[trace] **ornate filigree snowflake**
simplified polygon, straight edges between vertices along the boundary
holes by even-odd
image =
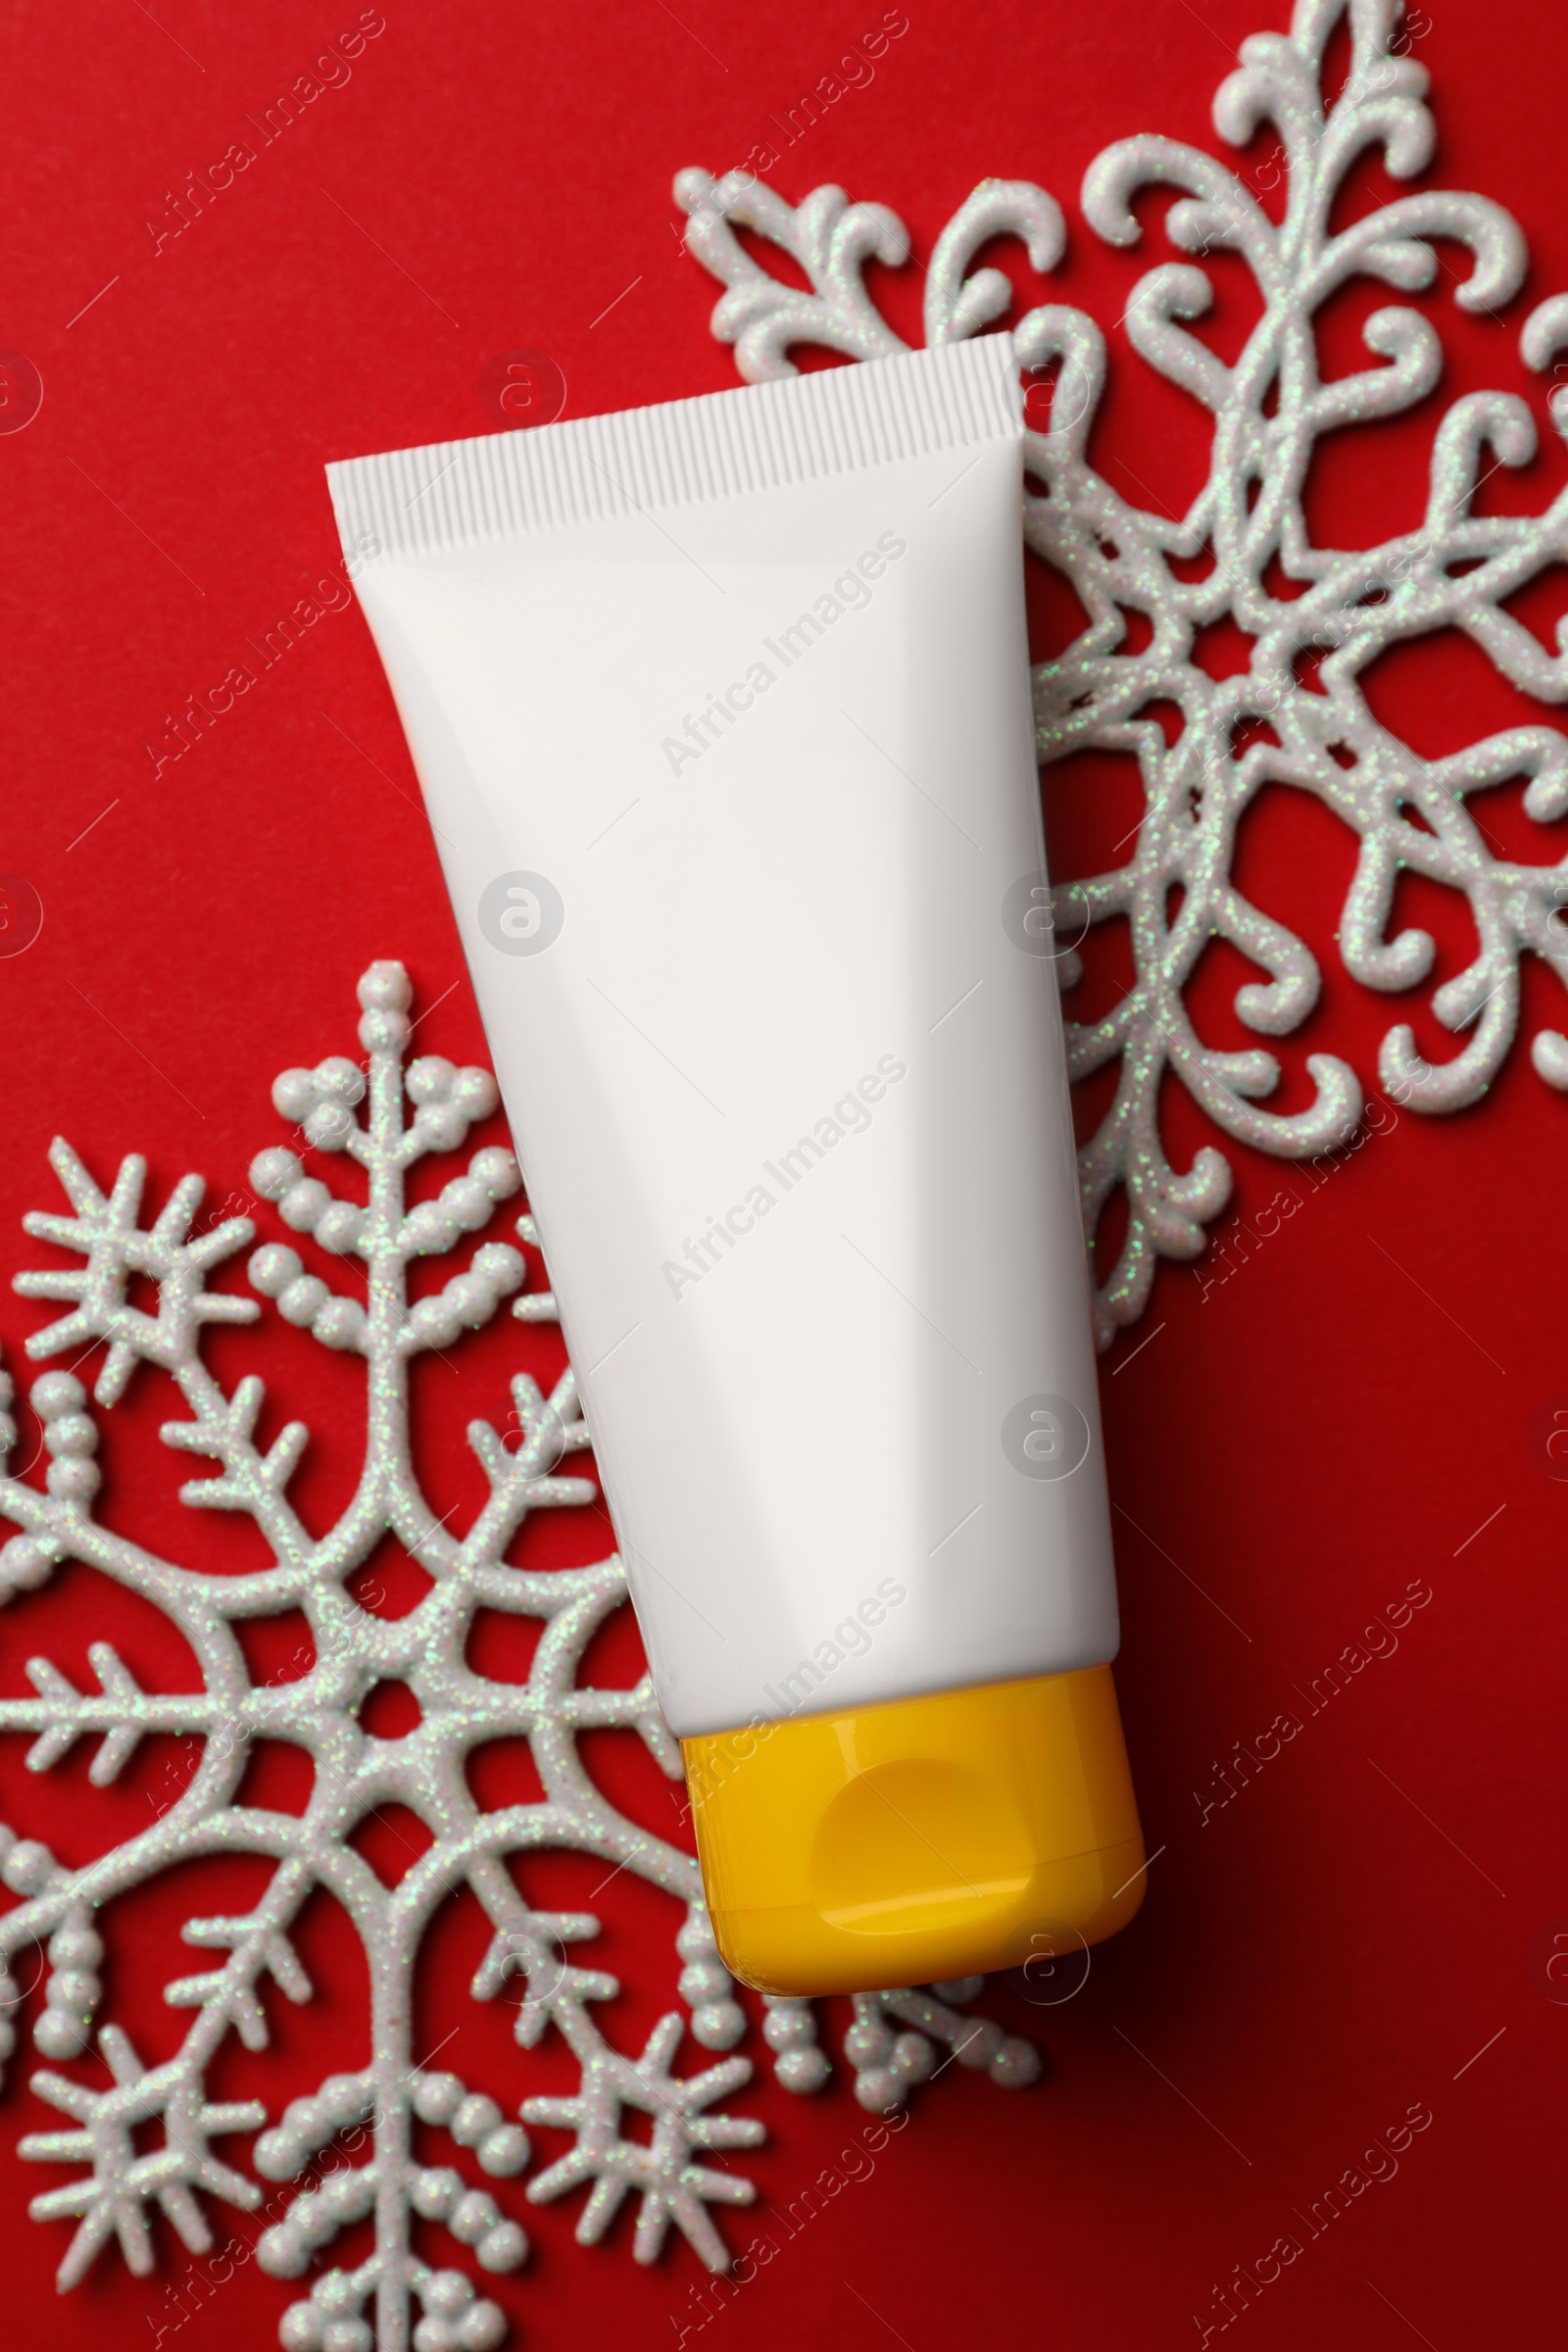
[[[1313,544],[1301,501],[1320,435],[1411,407],[1438,383],[1443,348],[1431,323],[1407,304],[1376,309],[1362,331],[1373,366],[1331,382],[1320,374],[1315,323],[1326,303],[1357,277],[1415,292],[1437,278],[1436,238],[1469,248],[1472,268],[1454,297],[1467,311],[1491,310],[1518,291],[1528,256],[1517,225],[1484,196],[1437,191],[1409,195],[1332,229],[1334,201],[1352,165],[1374,147],[1398,180],[1422,173],[1434,147],[1425,70],[1402,51],[1400,0],[1348,0],[1352,68],[1332,106],[1322,91],[1325,52],[1348,0],[1298,0],[1291,31],[1251,36],[1214,101],[1216,131],[1240,148],[1267,122],[1278,130],[1288,201],[1277,223],[1243,178],[1204,152],[1153,135],[1118,141],[1091,166],[1081,195],[1089,227],[1118,247],[1140,240],[1132,197],[1151,183],[1172,195],[1165,227],[1180,252],[1237,254],[1255,280],[1262,314],[1233,367],[1191,330],[1212,304],[1211,278],[1195,261],[1161,264],[1139,280],[1124,321],[1136,352],[1213,415],[1211,466],[1203,489],[1180,521],[1131,504],[1095,469],[1086,451],[1107,366],[1104,334],[1081,310],[1035,308],[1012,330],[1020,366],[1054,380],[1050,429],[1026,437],[1025,540],[1070,579],[1090,621],[1069,651],[1032,675],[1041,760],[1089,747],[1136,756],[1147,805],[1128,862],[1054,893],[1058,943],[1118,917],[1130,928],[1136,982],[1102,1021],[1067,1024],[1070,1069],[1078,1079],[1118,1060],[1115,1099],[1079,1157],[1088,1240],[1117,1186],[1129,1207],[1125,1245],[1095,1298],[1102,1347],[1147,1304],[1157,1255],[1192,1259],[1231,1192],[1226,1156],[1205,1146],[1183,1174],[1168,1162],[1157,1115],[1162,1077],[1172,1071],[1222,1132],[1280,1156],[1305,1156],[1346,1143],[1363,1109],[1360,1081],[1343,1058],[1309,1055],[1315,1102],[1296,1117],[1260,1108],[1281,1075],[1273,1054],[1217,1052],[1197,1034],[1183,991],[1210,939],[1229,939],[1264,976],[1238,991],[1237,1016],[1259,1036],[1288,1035],[1319,996],[1319,967],[1302,940],[1247,899],[1232,870],[1239,819],[1268,780],[1314,793],[1358,835],[1361,849],[1338,932],[1347,969],[1371,989],[1407,990],[1431,971],[1435,942],[1415,927],[1386,935],[1401,867],[1464,894],[1479,937],[1474,960],[1432,997],[1437,1020],[1466,1041],[1451,1058],[1429,1065],[1404,1023],[1384,1037],[1379,1075],[1394,1099],[1427,1112],[1460,1108],[1483,1095],[1513,1041],[1526,950],[1568,979],[1568,861],[1530,863],[1494,854],[1467,802],[1506,780],[1526,778],[1525,810],[1543,823],[1568,811],[1568,740],[1545,723],[1490,735],[1452,758],[1426,760],[1377,721],[1359,685],[1366,667],[1393,645],[1444,627],[1464,631],[1512,685],[1547,704],[1568,700],[1568,650],[1552,655],[1505,608],[1515,591],[1568,552],[1568,491],[1535,518],[1473,514],[1480,477],[1534,457],[1538,428],[1524,400],[1499,391],[1457,399],[1435,435],[1427,514],[1399,536],[1351,552]],[[823,185],[794,208],[749,174],[684,171],[674,182],[691,249],[725,287],[711,322],[749,381],[792,372],[791,346],[809,342],[866,362],[906,349],[866,293],[866,263],[904,264],[910,239],[893,212]],[[981,183],[936,241],[926,279],[924,334],[933,345],[992,326],[1013,301],[1004,273],[969,266],[989,239],[1017,236],[1040,273],[1061,259],[1066,231],[1059,206],[1030,182]],[[1197,658],[1198,635],[1228,615],[1252,642],[1246,672],[1216,680]],[[1542,371],[1568,343],[1568,295],[1537,308],[1521,335],[1524,362]],[[807,273],[811,292],[782,282],[744,249],[734,225],[773,242]],[[1568,1038],[1544,1028],[1531,1044],[1536,1070],[1568,1089]],[[1057,968],[1068,1000],[1082,963],[1063,944]],[[1176,705],[1183,727],[1170,745],[1152,705]],[[1144,616],[1142,651],[1124,651],[1128,613]],[[1296,666],[1312,649],[1327,653],[1314,685]],[[1273,593],[1275,564],[1298,593]]]
[[[33,1734],[28,1765],[46,1773],[81,1739],[97,1740],[89,1779],[111,1784],[149,1733],[194,1736],[202,1755],[181,1794],[149,1828],[78,1869],[0,1827],[0,1880],[20,1899],[0,1920],[0,2057],[11,2056],[24,1996],[9,1963],[36,1941],[52,1968],[31,2038],[47,2059],[102,2058],[97,2082],[40,2070],[30,2086],[69,2126],[28,2135],[23,2154],[86,2170],[33,2201],[38,2219],[77,2218],[59,2279],[72,2286],[112,2235],[137,2274],[154,2263],[146,2208],[155,2201],[193,2253],[213,2243],[201,2197],[256,2208],[262,2188],[210,2143],[254,2132],[254,2170],[274,2183],[298,2180],[332,2143],[368,2152],[304,2183],[257,2247],[264,2269],[299,2278],[345,2227],[373,2218],[374,2251],[355,2268],[325,2270],[280,2325],[287,2352],[469,2352],[499,2344],[507,2322],[463,2269],[431,2267],[412,2250],[414,2217],[439,2223],[492,2274],[521,2263],[528,2240],[489,2190],[413,2154],[415,2123],[443,2129],[491,2180],[519,2179],[531,2163],[527,2123],[570,2129],[576,2144],[526,2186],[535,2202],[592,2183],[576,2235],[597,2241],[629,2192],[640,2200],[633,2253],[652,2262],[673,2224],[714,2271],[730,2260],[707,2208],[752,2200],[745,2178],[703,2159],[759,2142],[762,2125],[721,2109],[753,2070],[738,2054],[690,2075],[672,2071],[687,2030],[706,2051],[733,2050],[748,2025],[712,1940],[694,1860],[619,1813],[589,1777],[576,1738],[596,1726],[633,1728],[671,1779],[682,1766],[646,1676],[629,1690],[579,1681],[586,1644],[626,1594],[620,1560],[537,1573],[508,1563],[528,1514],[593,1502],[597,1485],[557,1465],[591,1445],[569,1369],[547,1396],[526,1373],[514,1378],[511,1426],[468,1425],[490,1494],[465,1535],[436,1519],[412,1468],[409,1365],[424,1348],[450,1349],[511,1300],[523,1321],[554,1321],[554,1298],[529,1289],[522,1251],[486,1240],[441,1291],[410,1304],[407,1269],[480,1233],[520,1184],[512,1152],[483,1147],[434,1199],[408,1205],[407,1174],[425,1154],[454,1152],[498,1101],[491,1073],[425,1054],[405,1066],[411,988],[401,965],[385,962],[360,982],[362,1063],[339,1055],[278,1078],[273,1102],[317,1152],[344,1154],[363,1170],[364,1202],[337,1196],[287,1147],[263,1151],[250,1177],[288,1227],[362,1269],[364,1299],[333,1288],[280,1242],[253,1251],[251,1285],[319,1344],[365,1360],[368,1402],[363,1470],[349,1506],[325,1533],[314,1533],[288,1498],[309,1432],[291,1421],[264,1451],[256,1440],[264,1385],[251,1375],[226,1392],[201,1356],[207,1328],[255,1320],[256,1301],[206,1288],[211,1273],[255,1238],[246,1216],[192,1234],[205,1186],[187,1175],[144,1228],[145,1162],[127,1157],[107,1194],[64,1142],[51,1154],[72,1213],[29,1215],[27,1229],[84,1263],[20,1275],[15,1288],[67,1310],[26,1343],[34,1359],[103,1348],[95,1401],[112,1407],[140,1363],[169,1376],[183,1405],[163,1442],[217,1465],[180,1490],[187,1506],[246,1513],[265,1539],[272,1565],[250,1574],[201,1574],[115,1533],[96,1513],[98,1427],[73,1372],[48,1371],[30,1389],[49,1458],[44,1487],[0,1475],[0,1512],[20,1530],[0,1549],[0,1601],[42,1585],[63,1559],[83,1562],[163,1610],[196,1654],[201,1690],[144,1691],[108,1642],[88,1650],[100,1690],[81,1692],[46,1658],[27,1663],[36,1698],[0,1700],[0,1732]],[[210,2102],[205,2074],[228,2035],[267,2046],[269,1984],[295,2003],[312,1996],[290,1929],[315,1886],[335,1895],[365,1945],[371,1988],[366,2061],[270,2119],[259,2104]],[[458,1886],[472,1891],[494,1931],[471,1989],[479,2001],[512,1990],[521,2048],[558,2030],[581,2069],[577,2095],[524,2097],[515,2121],[488,2094],[419,2063],[410,2035],[414,1967],[430,1918]],[[116,2023],[98,2024],[106,1906],[177,1862],[215,1854],[263,1856],[272,1873],[252,1911],[190,1920],[184,1937],[215,1963],[165,1986],[165,2000],[192,2023],[171,2055],[147,2065]],[[618,1984],[572,1956],[600,1931],[596,1917],[531,1908],[508,1862],[554,1845],[631,1871],[677,1898],[681,1999],[635,2057],[612,2048],[591,2013]],[[845,2043],[863,2104],[883,2109],[933,2071],[938,2046],[1012,2084],[1039,2072],[1033,2048],[953,2006],[979,1990],[974,1979],[925,1994],[900,1990],[860,1997]],[[240,1786],[253,1742],[282,1737],[310,1753],[314,1788],[300,1817],[242,1801]],[[464,1777],[472,1748],[505,1738],[528,1741],[544,1791],[539,1801],[484,1811]],[[305,1613],[316,1658],[297,1680],[259,1685],[249,1672],[236,1627],[289,1609]],[[350,1842],[357,1825],[388,1800],[408,1805],[432,1832],[433,1843],[391,1887]],[[480,1607],[542,1622],[526,1683],[492,1680],[466,1664],[465,1642]],[[809,2002],[774,2000],[761,2030],[786,2088],[816,2089],[829,2072]],[[363,1606],[350,1582],[390,1532],[432,1582],[421,1602],[398,1619]],[[421,1719],[404,1738],[378,1739],[359,1721],[368,1693],[387,1679],[410,1687]],[[136,1277],[157,1286],[156,1314],[130,1303]],[[0,1410],[1,1472],[18,1438],[12,1414]],[[654,2119],[649,2142],[621,2128],[627,2108]]]

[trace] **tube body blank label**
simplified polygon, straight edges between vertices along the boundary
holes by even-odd
[[[770,1717],[785,1687],[811,1712],[1109,1661],[1118,1630],[1028,686],[1019,535],[1021,423],[1010,347],[1000,337],[692,402],[331,468],[344,542],[373,528],[384,550],[356,583],[390,675],[423,785],[665,1716],[683,1737]],[[892,1579],[904,1595],[869,1627],[860,1604]]]

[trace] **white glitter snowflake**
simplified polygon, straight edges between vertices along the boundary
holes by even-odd
[[[1463,630],[1512,685],[1546,704],[1568,698],[1568,622],[1552,655],[1505,608],[1507,598],[1568,552],[1568,492],[1537,518],[1474,514],[1471,504],[1485,474],[1534,457],[1538,428],[1524,400],[1498,391],[1457,399],[1437,430],[1427,513],[1382,545],[1350,552],[1313,544],[1301,502],[1318,437],[1340,426],[1397,414],[1434,389],[1443,364],[1437,331],[1409,305],[1380,307],[1362,329],[1372,367],[1325,383],[1314,325],[1325,305],[1356,278],[1418,292],[1437,278],[1436,238],[1469,248],[1471,268],[1454,298],[1472,313],[1505,303],[1522,283],[1527,248],[1512,219],[1483,196],[1435,191],[1409,195],[1332,230],[1334,203],[1348,171],[1371,148],[1399,180],[1422,173],[1434,148],[1425,70],[1408,55],[1399,0],[1348,0],[1353,64],[1334,104],[1323,100],[1324,55],[1347,0],[1298,0],[1290,32],[1251,36],[1214,101],[1217,133],[1242,148],[1265,122],[1277,129],[1288,201],[1277,224],[1243,178],[1204,152],[1152,134],[1118,141],[1093,163],[1081,192],[1088,226],[1114,246],[1139,242],[1133,195],[1152,183],[1173,196],[1164,225],[1183,254],[1235,253],[1255,280],[1263,315],[1229,368],[1189,326],[1210,309],[1212,282],[1197,262],[1165,262],[1141,277],[1124,318],[1135,351],[1213,416],[1209,478],[1181,520],[1128,503],[1086,455],[1106,367],[1105,335],[1081,310],[1035,308],[1012,330],[1020,366],[1054,381],[1050,430],[1026,436],[1025,540],[1069,579],[1090,619],[1069,651],[1032,675],[1041,760],[1091,747],[1135,755],[1147,807],[1127,863],[1054,893],[1060,979],[1069,993],[1083,967],[1067,942],[1115,917],[1129,924],[1136,981],[1105,1019],[1066,1025],[1073,1076],[1120,1061],[1115,1099],[1079,1157],[1088,1240],[1118,1186],[1130,1213],[1120,1259],[1095,1296],[1101,1346],[1146,1306],[1157,1256],[1196,1257],[1232,1186],[1227,1157],[1205,1146],[1183,1175],[1169,1165],[1157,1120],[1161,1078],[1169,1069],[1222,1131],[1269,1153],[1302,1157],[1347,1142],[1363,1110],[1361,1083],[1343,1058],[1308,1055],[1316,1101],[1295,1117],[1259,1108],[1281,1076],[1273,1054],[1211,1049],[1197,1033],[1182,992],[1211,938],[1229,939],[1260,972],[1234,1000],[1239,1019],[1259,1036],[1289,1035],[1313,1010],[1320,971],[1305,944],[1241,893],[1232,870],[1239,819],[1265,783],[1278,780],[1316,795],[1359,836],[1359,858],[1338,929],[1346,968],[1368,988],[1404,991],[1430,973],[1435,942],[1415,927],[1386,937],[1396,878],[1405,868],[1464,894],[1479,937],[1475,958],[1431,999],[1437,1020],[1467,1041],[1451,1058],[1429,1065],[1404,1023],[1384,1037],[1378,1070],[1394,1099],[1427,1112],[1464,1107],[1487,1091],[1514,1038],[1526,950],[1568,981],[1568,865],[1494,856],[1468,800],[1511,779],[1526,779],[1525,811],[1543,824],[1568,811],[1568,741],[1553,725],[1520,725],[1430,761],[1378,723],[1359,686],[1365,668],[1391,646],[1444,627]],[[726,287],[711,319],[748,381],[793,372],[790,347],[806,341],[865,362],[905,350],[863,285],[866,263],[903,264],[910,239],[893,212],[823,185],[795,207],[748,174],[684,171],[674,182],[692,251]],[[986,180],[958,211],[929,258],[923,325],[930,345],[976,333],[1007,314],[1013,289],[998,269],[964,272],[988,239],[1012,234],[1046,273],[1063,254],[1066,224],[1054,200],[1029,182]],[[1539,372],[1568,344],[1568,295],[1541,304],[1522,330],[1523,360]],[[1247,671],[1217,680],[1200,665],[1196,640],[1227,615],[1251,642]],[[799,264],[812,291],[783,283],[746,252],[731,224],[769,240]],[[1568,1037],[1544,1028],[1531,1044],[1537,1071],[1568,1090]],[[1170,746],[1152,705],[1177,706],[1183,729]],[[1122,652],[1129,612],[1148,622],[1142,651]],[[1312,648],[1327,653],[1315,687],[1296,667]],[[1172,569],[1208,550],[1212,566],[1197,581]],[[1276,562],[1298,594],[1275,595],[1263,577]]]
[[[534,1910],[519,1891],[507,1858],[565,1846],[666,1889],[684,1907],[675,1942],[690,2033],[704,2049],[731,2050],[747,2022],[710,1936],[695,1862],[633,1823],[597,1789],[577,1749],[577,1734],[608,1725],[638,1731],[661,1768],[682,1770],[646,1676],[630,1689],[601,1689],[577,1679],[592,1635],[626,1598],[618,1557],[582,1568],[532,1572],[508,1563],[509,1548],[529,1512],[595,1500],[589,1477],[559,1473],[589,1442],[569,1369],[547,1396],[525,1373],[507,1432],[477,1418],[467,1428],[490,1493],[465,1535],[444,1523],[423,1497],[411,1463],[409,1365],[427,1348],[449,1350],[506,1300],[523,1321],[555,1320],[518,1249],[484,1241],[464,1272],[411,1305],[408,1269],[453,1250],[518,1189],[510,1151],[487,1146],[426,1201],[406,1200],[408,1171],[497,1107],[491,1075],[425,1054],[405,1067],[410,983],[400,964],[373,964],[359,985],[368,1070],[340,1055],[278,1079],[273,1099],[319,1153],[343,1153],[363,1170],[364,1205],[336,1195],[288,1148],[263,1151],[250,1175],[285,1223],[332,1257],[360,1262],[364,1303],[308,1270],[294,1249],[273,1242],[249,1258],[249,1279],[286,1321],[366,1363],[368,1404],[361,1481],[341,1518],[314,1534],[288,1498],[310,1435],[290,1421],[264,1451],[256,1441],[264,1386],[247,1375],[226,1392],[202,1359],[208,1326],[251,1322],[262,1310],[249,1298],[206,1289],[208,1275],[255,1238],[247,1217],[193,1236],[203,1180],[187,1175],[142,1226],[145,1162],[131,1157],[106,1195],[74,1152],[58,1142],[51,1156],[72,1209],[25,1219],[80,1267],[19,1275],[15,1288],[66,1311],[26,1347],[35,1359],[104,1347],[93,1396],[103,1407],[122,1395],[138,1364],[155,1367],[178,1390],[164,1442],[217,1465],[180,1498],[190,1506],[246,1513],[266,1540],[271,1566],[244,1575],[207,1575],[151,1552],[101,1521],[96,1423],[72,1373],[39,1377],[30,1394],[49,1458],[44,1487],[0,1475],[0,1512],[20,1530],[0,1548],[0,1601],[42,1585],[66,1559],[82,1562],[157,1606],[181,1633],[201,1666],[192,1693],[142,1690],[113,1648],[89,1648],[98,1691],[81,1691],[50,1660],[29,1659],[35,1698],[0,1700],[0,1732],[33,1734],[29,1765],[48,1772],[80,1739],[98,1741],[88,1777],[111,1784],[151,1733],[185,1735],[203,1742],[194,1774],[175,1801],[147,1829],[78,1869],[0,1827],[0,1881],[21,1899],[0,1919],[0,2058],[10,2057],[23,1996],[10,1963],[36,1942],[52,1971],[32,2039],[48,2059],[99,2054],[109,2080],[38,2072],[31,2087],[70,2127],[27,2136],[24,2156],[82,2167],[81,2175],[36,2199],[39,2220],[76,2217],[60,2274],[62,2288],[79,2278],[112,2234],[134,2273],[154,2263],[146,2207],[155,2200],[192,2253],[211,2247],[201,2195],[253,2209],[262,2189],[211,2142],[255,2132],[254,2168],[275,2183],[306,2176],[335,2140],[369,2148],[318,2180],[307,2180],[259,2242],[264,2269],[298,2278],[346,2226],[373,2217],[375,2246],[366,2262],[320,2275],[280,2325],[287,2352],[484,2352],[506,2333],[501,2309],[459,2268],[433,2269],[412,2251],[413,2218],[441,2222],[483,2271],[514,2270],[528,2252],[521,2228],[455,2167],[416,2160],[415,2123],[440,2128],[492,2179],[517,2179],[532,2157],[524,2122],[571,2129],[576,2143],[526,2194],[536,2202],[592,2184],[576,2235],[601,2236],[628,2191],[641,2199],[633,2253],[653,2261],[673,2223],[713,2270],[730,2260],[707,2208],[750,2201],[749,2181],[703,2161],[708,2154],[756,2145],[763,2128],[719,2103],[751,2075],[751,2062],[732,2056],[692,2076],[672,2072],[688,2021],[671,2011],[634,2059],[608,2042],[590,2006],[616,1994],[617,1980],[573,1958],[600,1931],[591,1915]],[[419,2064],[411,2038],[414,1968],[433,1912],[461,1886],[478,1899],[494,1932],[471,1988],[486,2001],[519,1979],[515,2035],[527,2050],[557,2029],[579,2062],[573,2097],[523,2097],[519,2122],[452,2075]],[[296,2003],[313,1992],[289,1933],[313,1888],[331,1891],[361,1938],[370,1966],[366,2064],[334,2075],[271,2123],[260,2104],[211,2103],[205,2073],[230,2032],[250,2050],[267,2046],[269,1984]],[[259,1854],[274,1866],[258,1904],[245,1915],[191,1919],[184,1937],[213,1965],[164,1987],[190,2029],[169,2057],[147,2065],[114,2023],[100,2024],[105,1906],[166,1869],[198,1856]],[[958,2011],[979,1981],[942,1989],[949,1997],[897,1990],[862,1997],[845,2044],[863,2104],[883,2109],[936,2067],[937,2046],[1019,2084],[1039,2072],[1028,2044]],[[311,1754],[314,1785],[299,1817],[240,1800],[251,1742],[280,1736]],[[468,1751],[498,1738],[527,1741],[543,1787],[540,1801],[483,1810],[464,1777]],[[311,1624],[316,1661],[296,1681],[252,1680],[236,1629],[261,1616],[299,1610]],[[489,1679],[465,1662],[467,1632],[481,1607],[542,1621],[525,1685]],[[781,2081],[795,2091],[818,2088],[829,2072],[809,2002],[767,2004],[763,2033]],[[387,1801],[410,1807],[434,1841],[393,1887],[350,1842],[365,1816]],[[349,1583],[390,1532],[432,1581],[409,1615],[382,1617],[362,1605]],[[417,1727],[382,1740],[361,1727],[360,1710],[384,1680],[408,1686],[419,1705]],[[0,1410],[0,1472],[18,1439],[9,1410]],[[130,1304],[137,1278],[157,1286],[157,1313]],[[651,2143],[622,2130],[623,2111],[655,2121]]]

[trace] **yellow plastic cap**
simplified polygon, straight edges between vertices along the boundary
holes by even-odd
[[[682,1741],[706,1893],[719,1949],[733,1976],[765,1993],[810,1995],[935,1982],[1070,1954],[1118,1931],[1137,1911],[1145,1888],[1144,1848],[1110,1669],[1102,1666],[768,1723]]]

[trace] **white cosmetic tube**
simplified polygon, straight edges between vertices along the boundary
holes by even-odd
[[[364,558],[356,586],[391,681],[429,809],[663,1712],[684,1743],[701,1857],[720,1947],[736,1974],[774,1992],[851,1989],[1060,1957],[1123,1925],[1143,1893],[1143,1851],[1108,1668],[1119,1635],[1029,696],[1020,535],[1022,418],[1010,340],[1002,335],[680,403],[335,465],[328,472],[344,547]]]

